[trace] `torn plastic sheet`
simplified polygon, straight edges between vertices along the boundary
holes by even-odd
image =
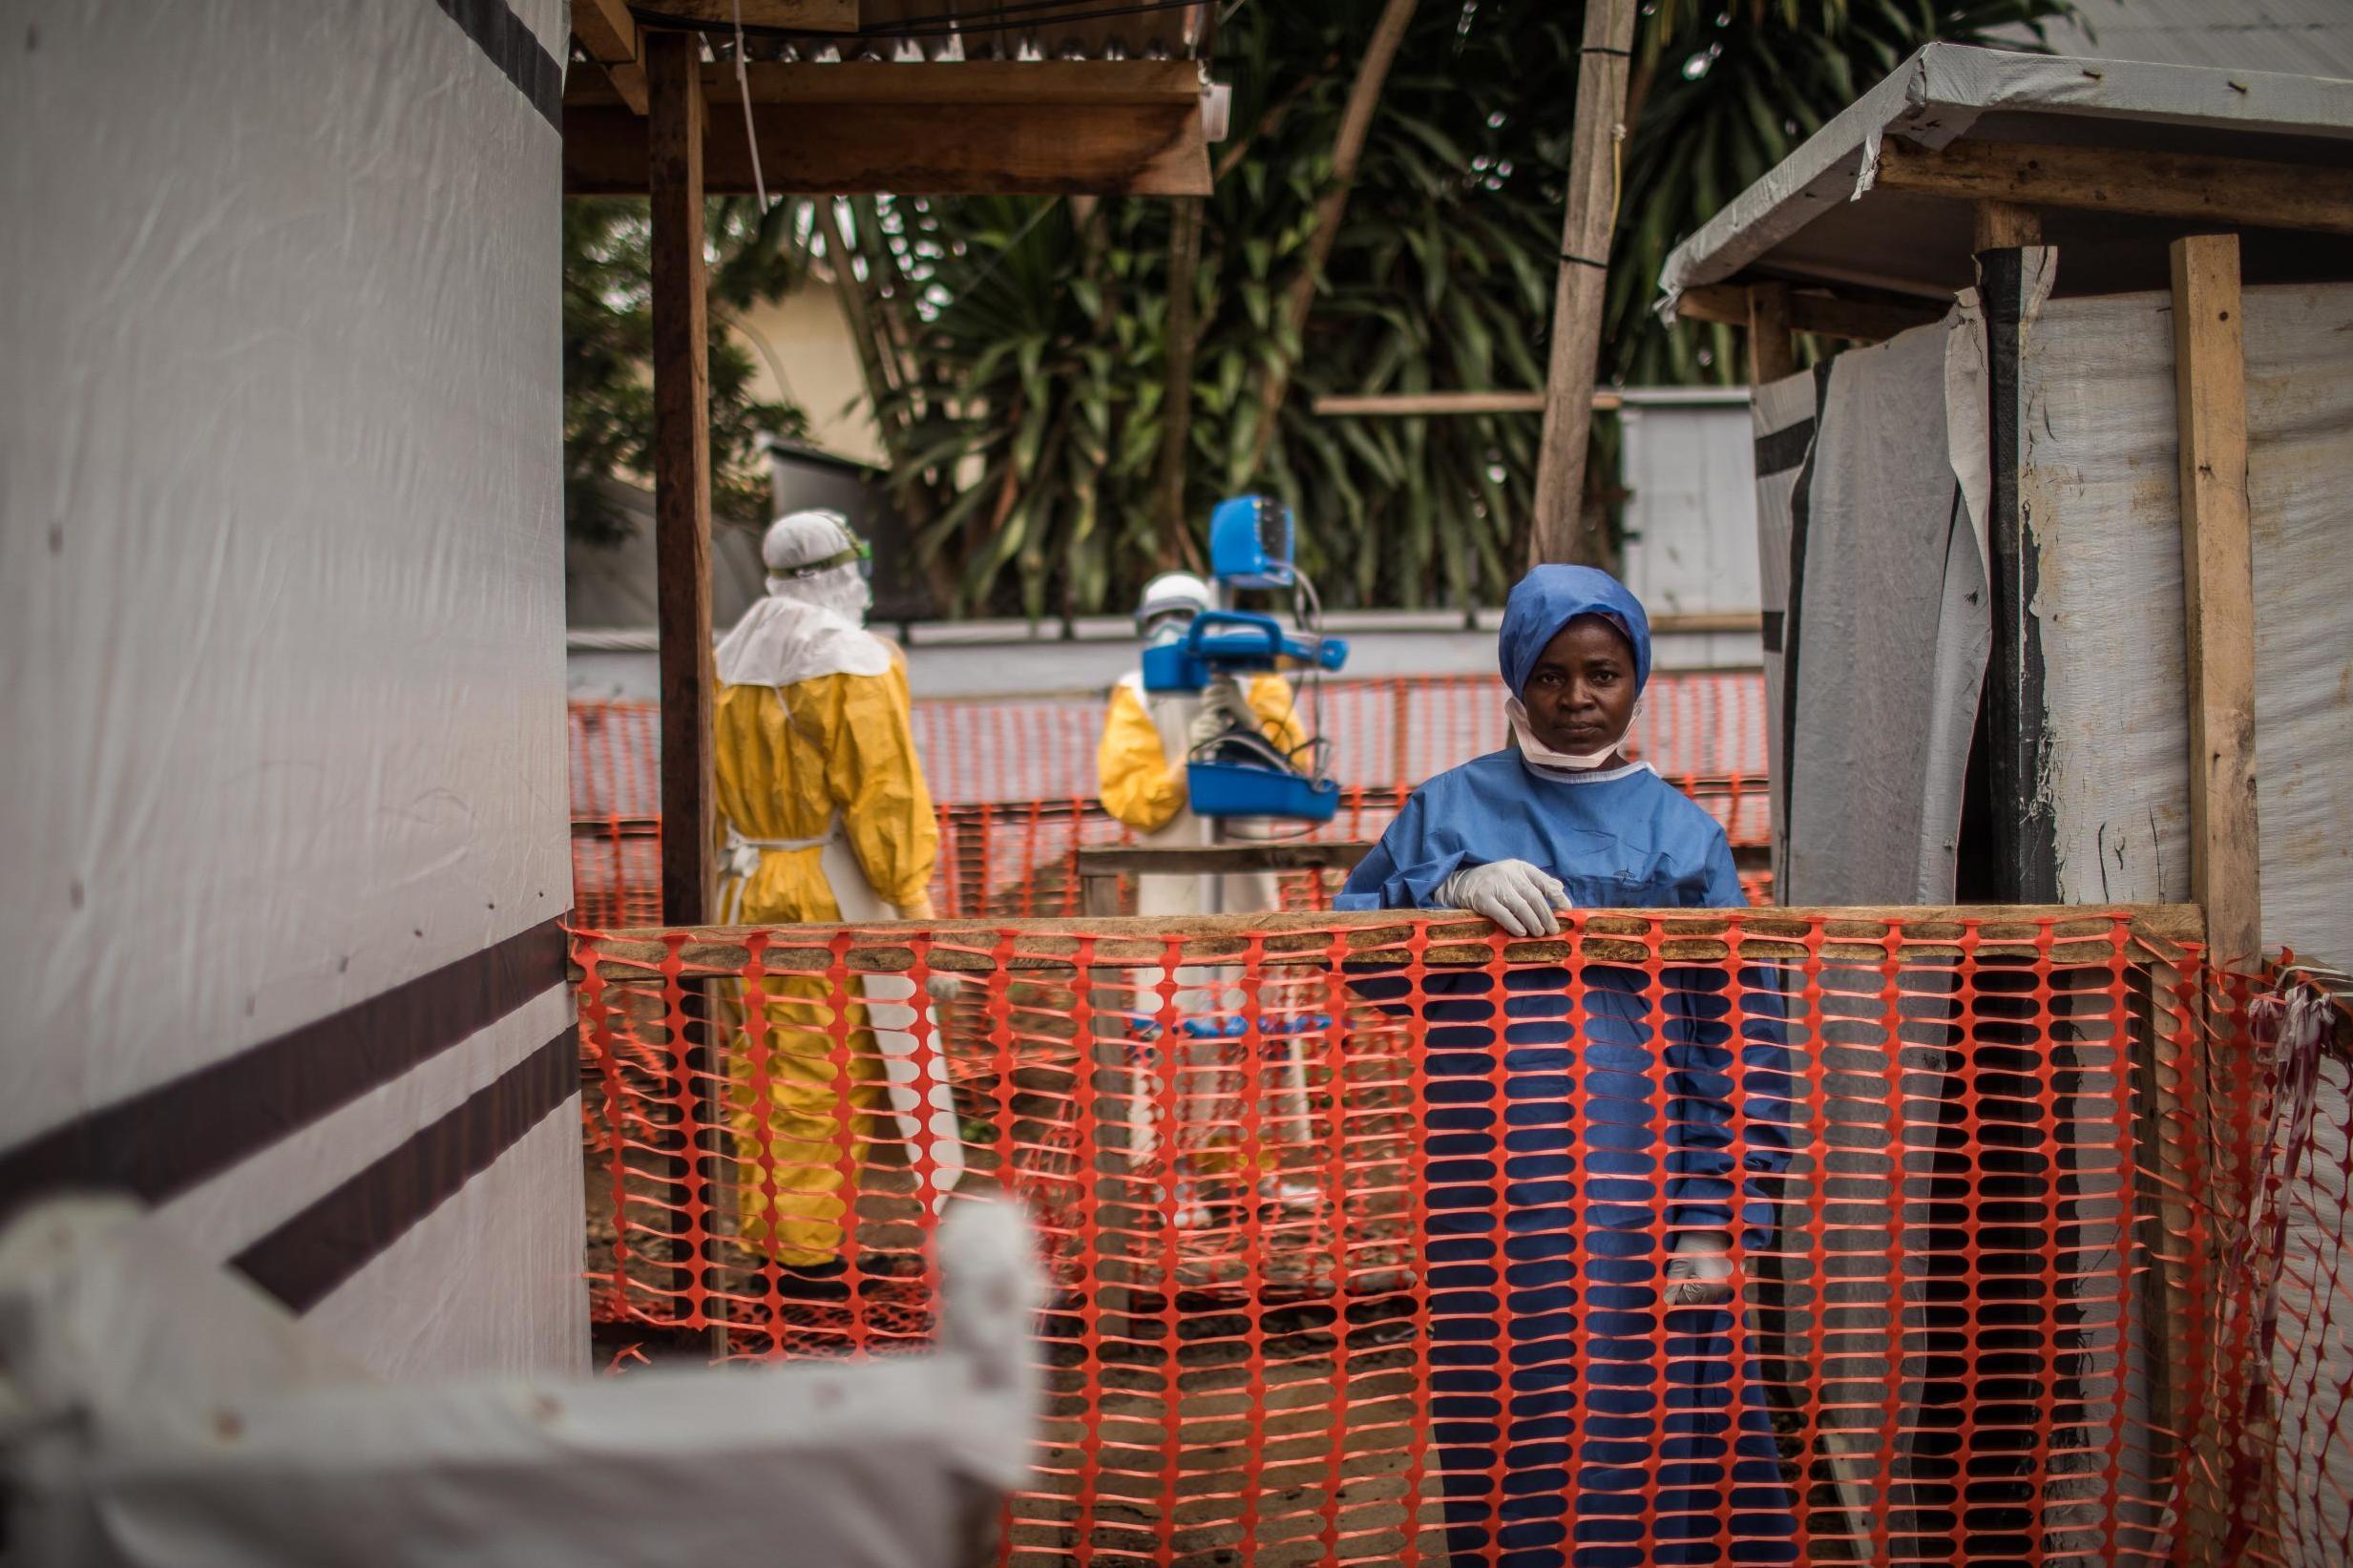
[[[1002,1203],[959,1204],[939,1232],[942,1304],[936,1351],[884,1360],[743,1369],[647,1369],[620,1378],[388,1384],[368,1380],[267,1299],[187,1254],[125,1203],[81,1198],[28,1211],[0,1241],[0,1324],[6,1324],[5,1437],[13,1485],[11,1543],[53,1568],[176,1568],[188,1563],[380,1568],[467,1560],[524,1568],[749,1561],[825,1568],[926,1568],[969,1559],[1000,1501],[1028,1475],[1040,1387],[1028,1338],[1042,1288],[1019,1210]]]

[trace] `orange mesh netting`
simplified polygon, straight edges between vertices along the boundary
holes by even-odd
[[[1130,840],[1096,801],[1096,759],[1103,704],[1091,700],[1040,699],[986,702],[916,701],[914,727],[940,817],[941,848],[932,890],[936,909],[955,917],[1061,916],[1079,911],[1076,850]],[[1345,788],[1339,816],[1313,836],[1321,839],[1376,839],[1405,797],[1421,780],[1503,744],[1506,733],[1494,679],[1482,677],[1326,682],[1320,721],[1335,744],[1333,770]],[[659,709],[646,703],[575,701],[570,708],[575,909],[584,924],[606,929],[659,921]],[[1754,674],[1665,674],[1647,687],[1628,746],[1717,817],[1736,849],[1762,850],[1771,833],[1760,677]],[[1330,889],[1304,875],[1285,882],[1286,908],[1323,908]],[[1770,902],[1770,875],[1758,865],[1742,877],[1754,902]]]
[[[1763,911],[1575,915],[1560,941],[1520,943],[1460,917],[1313,916],[578,935],[600,1235],[599,1310],[647,1335],[717,1332],[736,1356],[814,1356],[920,1344],[930,1320],[924,1248],[943,1203],[1009,1188],[1033,1210],[1056,1289],[1037,1341],[1048,1382],[1040,1470],[1006,1516],[1008,1563],[1538,1562],[1576,1545],[1584,1561],[1995,1563],[2346,1560],[2346,1467],[2335,1435],[2350,1381],[2342,1248],[2348,1167],[2345,1057],[2288,1049],[2241,982],[2215,983],[2153,924],[2087,910],[1886,918]],[[1725,1255],[1733,1303],[1660,1299]]]

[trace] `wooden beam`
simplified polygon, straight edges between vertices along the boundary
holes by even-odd
[[[1789,285],[1776,282],[1762,282],[1749,287],[1748,346],[1751,386],[1758,387],[1795,373],[1796,365],[1792,330]]]
[[[1085,847],[1077,851],[1077,869],[1081,875],[1285,872],[1334,868],[1349,871],[1369,854],[1375,844],[1370,840],[1308,843],[1264,842],[1232,842],[1201,847],[1125,846]]]
[[[571,0],[571,29],[591,59],[603,68],[606,90],[641,116],[648,110],[642,59],[642,35],[624,0]],[[595,73],[579,73],[566,86],[567,99],[579,82],[594,78]]]
[[[948,921],[793,927],[788,942],[767,945],[759,958],[772,972],[823,972],[839,961],[829,945],[844,930],[869,939],[850,951],[849,963],[861,970],[906,968],[911,937],[928,940],[927,962],[935,971],[989,973],[999,969],[996,949],[1008,931],[1019,940],[1010,970],[1067,970],[1080,941],[1092,938],[1101,966],[1154,964],[1166,956],[1167,938],[1230,943],[1237,962],[1244,943],[1256,938],[1270,962],[1323,963],[1337,932],[1351,951],[1397,949],[1419,923],[1457,945],[1431,949],[1434,963],[1486,963],[1491,922],[1458,911],[1384,911],[1355,913],[1259,913],[1200,916]],[[1853,945],[1854,955],[1826,954],[1824,962],[1882,961],[1887,932],[1900,933],[1899,954],[1949,957],[1972,925],[1981,953],[2010,950],[2061,962],[2097,962],[2112,950],[2109,908],[2003,905],[1761,909],[1736,912],[1687,909],[1590,911],[1580,915],[1585,957],[1617,938],[1639,936],[1655,921],[1666,922],[1661,955],[1704,963],[1727,957],[1725,935],[1737,921],[1746,954],[1802,958],[1811,924],[1820,921],[1826,948]],[[589,955],[608,981],[656,979],[671,953],[665,927],[606,932]],[[2195,905],[2111,906],[2129,919],[2135,963],[2198,939],[2203,917]],[[675,951],[686,970],[741,973],[753,956],[747,939],[762,928],[704,928]],[[1564,937],[1512,942],[1513,962],[1557,962],[1577,957]],[[2037,952],[2044,919],[2051,920],[2049,951]]]
[[[705,94],[714,108],[738,109],[747,88],[752,104],[954,104],[1007,106],[1139,104],[1197,105],[1201,96],[1198,65],[1191,60],[1042,61],[749,63],[740,86],[731,65],[706,62],[701,70]],[[617,101],[609,88],[585,75],[566,84],[565,106],[609,106]]]
[[[709,917],[714,826],[710,763],[712,718],[711,556],[704,201],[704,113],[692,34],[653,33],[645,40],[650,109],[643,124],[629,116],[644,147],[649,177],[655,501],[661,706],[662,904],[665,922],[692,925]]]
[[[1618,206],[1628,60],[1636,18],[1636,0],[1586,0],[1567,176],[1568,192],[1551,321],[1551,339],[1529,549],[1529,563],[1596,560],[1607,554],[1607,541],[1590,536],[1585,517],[1586,469],[1610,248]]]
[[[2040,217],[2032,208],[2003,200],[1982,199],[1974,204],[1972,252],[1980,253],[1994,249],[2010,249],[2040,245],[2043,241]]]
[[[709,27],[732,28],[739,20],[746,28],[775,28],[810,31],[855,31],[860,25],[859,0],[654,0],[646,9],[668,16],[703,23]]]
[[[572,0],[570,10],[572,33],[579,39],[589,57],[601,63],[630,62],[641,58],[641,32],[624,0]]]
[[[2206,908],[2210,953],[2224,966],[2252,963],[2262,951],[2256,761],[2254,607],[2247,467],[2247,421],[2238,239],[2234,235],[2186,237],[2171,246],[2190,742],[2189,803],[2192,896]]]
[[[1317,396],[1311,405],[1313,413],[1325,416],[1402,416],[1542,412],[1547,408],[1546,394],[1540,391],[1460,391],[1445,392]],[[1624,400],[1616,391],[1595,391],[1590,394],[1590,407],[1598,411],[1617,408]]]
[[[754,104],[754,128],[768,191],[805,194],[1073,194],[1207,196],[1211,184],[1197,94],[1180,101],[1085,103],[827,101]],[[643,123],[616,104],[567,104],[564,126],[565,192],[569,195],[632,195],[649,188]],[[743,194],[756,188],[739,105],[713,105],[725,111],[705,149],[704,184],[710,194]],[[967,69],[948,66],[890,66],[883,69],[914,75]]]
[[[1942,319],[1943,310],[1933,304],[1861,299],[1838,294],[1793,290],[1788,297],[1788,318],[1791,331],[1860,342],[1881,342],[1910,328]],[[1750,324],[1748,285],[1717,282],[1687,289],[1677,300],[1676,316],[1746,327]]]
[[[1882,147],[1875,182],[1880,187],[1966,199],[2182,219],[2233,228],[2259,227],[2353,234],[2353,168],[2077,146],[1962,140],[1933,153],[1892,137]]]
[[[1649,617],[1649,626],[1653,635],[1761,633],[1763,622],[1762,612],[1664,612]]]

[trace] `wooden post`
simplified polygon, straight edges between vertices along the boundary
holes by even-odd
[[[2027,535],[2028,520],[2021,492],[2025,449],[2024,390],[2020,365],[2027,304],[2027,251],[2006,247],[1985,252],[1978,259],[1987,334],[1989,464],[1992,504],[1988,529],[1992,634],[1981,715],[1990,805],[1992,895],[2005,903],[2048,904],[2057,901],[2055,820],[2041,786],[2049,759],[2041,626],[2033,611],[2039,584],[2039,553]]]
[[[705,110],[695,34],[657,31],[646,36],[656,539],[661,711],[662,914],[665,926],[701,926],[710,918],[715,826],[711,789],[713,658],[710,597],[711,560],[703,158]],[[712,989],[691,982],[683,1003],[684,1026],[675,1045],[685,1102],[694,1106],[693,1160],[680,1160],[668,1192],[683,1231],[676,1245],[681,1287],[708,1285],[711,1260],[695,1254],[688,1208],[699,1196],[715,1225],[728,1207],[726,1132],[720,1084],[723,1066],[713,1046]],[[713,1295],[709,1346],[715,1358],[729,1350],[721,1296]]]
[[[2192,898],[2203,909],[2210,964],[2243,970],[2259,961],[2262,943],[2255,743],[2255,647],[2239,247],[2236,234],[2184,237],[2171,245],[2189,733],[2188,789]],[[2181,1064],[2191,1127],[2211,1130],[2206,1198],[2225,1223],[2212,1252],[2190,1265],[2212,1271],[2247,1208],[2256,1175],[2248,1130],[2223,1112],[2246,1095],[2250,1050],[2218,986],[2200,993],[2205,1006],[2193,1011],[2198,1048]],[[2237,1486],[2217,1494],[2212,1478],[2234,1474],[2270,1453],[2268,1402],[2247,1411],[2238,1452],[2225,1452],[2211,1411],[2191,1426],[2194,1471],[2209,1480],[2192,1488],[2189,1524],[2191,1562],[2228,1561],[2250,1502]],[[2212,1342],[2223,1364],[2258,1351],[2243,1327]]]
[[[1974,234],[1973,252],[2038,246],[2043,242],[2039,215],[2031,208],[2002,200],[1981,199],[1974,204]]]
[[[1530,548],[1530,564],[1596,559],[1600,541],[1586,537],[1582,520],[1592,395],[1607,279],[1607,261],[1617,208],[1628,71],[1636,13],[1635,0],[1586,0],[1572,136],[1567,201],[1558,275]]]
[[[2190,746],[2191,898],[2205,909],[2210,954],[2218,965],[2248,965],[2260,957],[2261,930],[2256,769],[2254,616],[2247,467],[2247,425],[2238,242],[2236,235],[2185,236],[2171,246]]]
[[[1760,387],[1795,373],[1796,366],[1794,342],[1792,336],[1790,288],[1783,282],[1760,282],[1748,289],[1748,330],[1752,387]]]
[[[712,657],[710,593],[710,523],[703,154],[704,107],[694,34],[660,31],[647,36],[654,457],[662,746],[662,910],[666,925],[700,925],[708,918],[714,828],[710,785]]]

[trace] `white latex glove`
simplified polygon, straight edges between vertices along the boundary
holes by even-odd
[[[935,971],[927,974],[925,980],[925,992],[935,1001],[949,1003],[955,1001],[964,991],[964,981],[958,974]]]
[[[1436,896],[1439,907],[1469,909],[1489,918],[1510,934],[1522,937],[1557,934],[1560,929],[1554,910],[1567,903],[1565,888],[1560,881],[1528,862],[1510,859],[1458,869],[1442,882]]]
[[[1205,708],[1222,713],[1232,723],[1255,727],[1258,719],[1238,680],[1231,673],[1214,677],[1204,692]]]
[[[1191,721],[1187,731],[1188,749],[1197,748],[1215,741],[1227,734],[1234,726],[1231,718],[1213,703],[1207,700]]]
[[[1666,1265],[1667,1287],[1663,1298],[1669,1306],[1698,1306],[1722,1304],[1732,1299],[1730,1239],[1724,1232],[1680,1232],[1671,1239],[1672,1253]]]

